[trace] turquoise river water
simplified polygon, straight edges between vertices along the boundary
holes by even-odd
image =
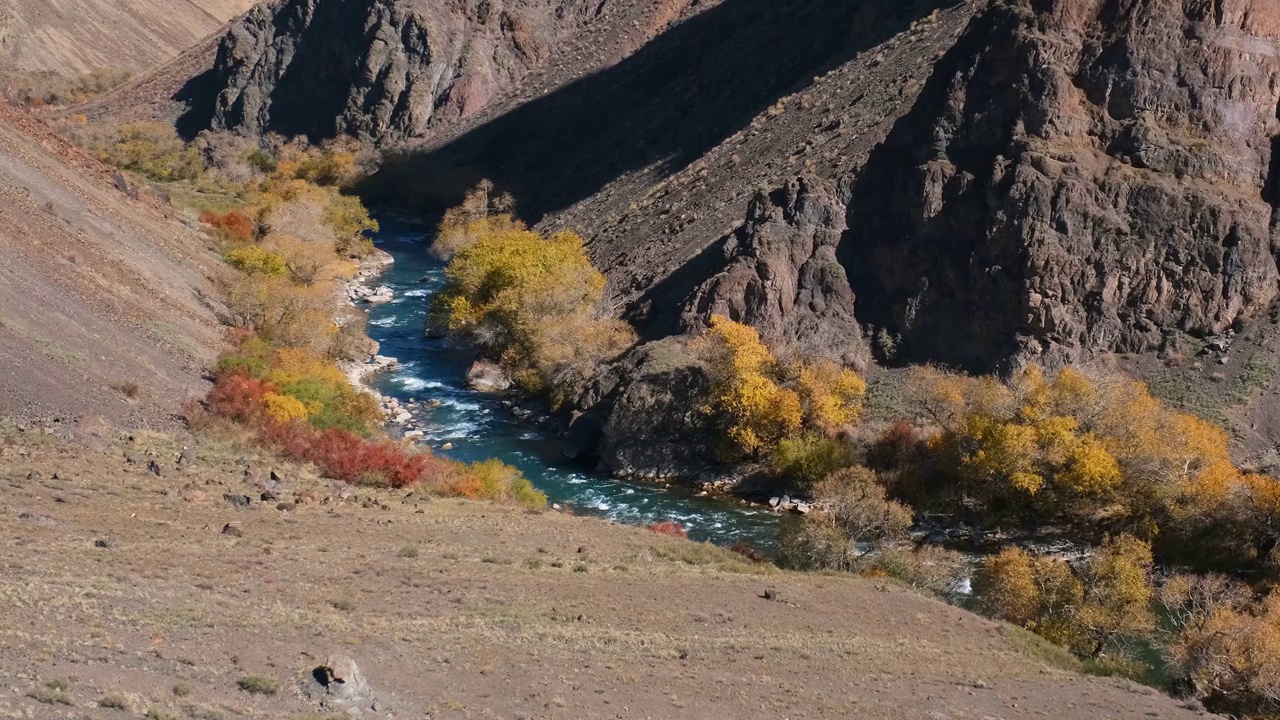
[[[660,487],[620,480],[560,457],[556,439],[514,417],[498,398],[467,389],[462,379],[471,359],[464,351],[424,335],[424,321],[431,296],[443,280],[443,264],[429,253],[429,236],[422,229],[388,220],[374,241],[396,260],[379,282],[393,289],[395,301],[369,308],[369,335],[381,344],[381,354],[398,358],[399,364],[380,373],[373,382],[379,392],[402,399],[437,400],[440,404],[419,417],[427,432],[426,443],[434,448],[451,442],[455,449],[437,452],[465,462],[496,458],[518,467],[551,501],[580,513],[599,516],[622,523],[644,525],[670,520],[684,524],[692,538],[728,545],[741,539],[763,549],[772,548],[780,519],[766,509],[723,499],[696,497],[689,489]]]

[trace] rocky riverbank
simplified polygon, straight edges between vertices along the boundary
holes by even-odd
[[[372,352],[364,362],[344,362],[341,366],[352,385],[374,396],[387,421],[388,430],[405,440],[422,441],[427,431],[417,418],[419,411],[439,404],[435,401],[412,399],[405,401],[380,393],[370,385],[369,380],[378,373],[400,363],[397,358],[379,354],[377,342],[370,339]],[[389,253],[376,249],[361,261],[356,274],[342,288],[349,303],[360,311],[366,306],[394,301],[394,293],[389,286],[376,284],[378,280],[395,261]],[[451,443],[445,443],[437,449],[449,450],[453,447]]]

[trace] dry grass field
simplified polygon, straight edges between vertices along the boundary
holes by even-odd
[[[133,718],[316,718],[327,704],[311,672],[335,655],[356,661],[371,688],[356,702],[370,718],[966,718],[1190,718],[1200,714],[1146,687],[1065,672],[1028,653],[1022,634],[885,582],[850,577],[794,574],[751,563],[728,551],[557,512],[533,513],[478,503],[338,486],[232,443],[150,434],[125,436],[92,424],[75,429],[72,442],[34,431],[0,434],[0,717]],[[227,495],[250,497],[249,507],[234,506]]]

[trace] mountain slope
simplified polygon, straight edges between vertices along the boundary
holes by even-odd
[[[324,138],[341,132],[384,143],[426,135],[441,125],[473,116],[499,97],[519,88],[537,70],[564,68],[583,73],[594,63],[579,52],[586,47],[607,54],[623,54],[644,40],[633,37],[678,17],[691,0],[670,0],[652,5],[574,0],[543,2],[520,0],[503,4],[469,2],[449,5],[423,0],[288,0],[255,9],[226,34],[208,78],[212,94],[198,102],[191,123],[204,126]],[[592,31],[598,25],[608,38]]]
[[[132,426],[168,425],[185,400],[204,393],[203,372],[216,354],[222,335],[207,298],[214,294],[210,277],[220,269],[220,259],[207,249],[205,236],[169,217],[167,204],[135,187],[22,112],[0,104],[0,304],[0,416],[14,418],[100,416]]]
[[[921,99],[857,175],[848,209],[849,230],[840,256],[862,301],[859,316],[902,334],[906,355],[986,371],[1018,358],[1077,359],[1093,351],[1144,352],[1159,351],[1174,332],[1207,338],[1266,315],[1280,290],[1275,254],[1280,246],[1275,147],[1280,147],[1280,4],[1248,0],[1211,3],[1059,0],[1052,2],[998,2],[971,26],[956,48],[939,62]]]
[[[350,132],[388,143],[420,136],[388,164],[369,190],[406,207],[449,202],[468,184],[486,176],[517,197],[527,218],[583,230],[620,306],[654,338],[678,331],[718,308],[751,320],[777,341],[818,332],[834,352],[858,331],[851,319],[901,337],[905,358],[989,369],[1035,357],[1071,359],[1102,351],[1154,351],[1175,331],[1207,337],[1265,313],[1277,295],[1271,156],[1280,89],[1280,9],[1274,3],[1101,0],[1090,2],[775,2],[736,0],[693,6],[657,37],[612,64],[584,60],[580,79],[541,83],[557,65],[520,65],[501,82],[520,90],[448,114],[473,77],[447,60],[467,45],[441,45],[407,66],[376,32],[365,46],[328,48],[323,62],[304,52],[312,25],[294,29],[289,18],[330,16],[342,7],[373,28],[380,13],[425,19],[410,3],[296,1],[259,10],[224,41],[215,74],[221,89],[209,124],[257,131],[272,129],[321,137]],[[822,198],[825,240],[793,257],[783,243],[762,247],[757,228],[775,209],[784,225],[802,217],[780,189],[804,174],[805,197]],[[324,76],[338,58],[358,58],[364,74],[340,77],[337,104],[303,92],[297,79]],[[554,46],[560,30],[530,22],[535,36]],[[463,14],[464,27],[482,35],[493,22]],[[761,274],[761,261],[788,279],[773,287]],[[608,15],[589,21],[595,29],[616,22]],[[254,27],[282,28],[265,40]]]
[[[172,58],[255,4],[258,0],[132,0],[126,3],[110,0],[0,0],[0,70],[49,71],[74,76],[98,69],[121,69],[136,72],[143,71]]]

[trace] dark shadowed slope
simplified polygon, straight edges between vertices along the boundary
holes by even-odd
[[[391,162],[375,180],[377,187],[393,194],[414,193],[447,203],[475,179],[487,177],[520,199],[523,214],[534,221],[590,197],[626,173],[660,163],[667,173],[684,167],[744,127],[783,96],[812,83],[815,76],[900,33],[947,1],[931,0],[903,3],[879,0],[727,0],[676,25],[620,63],[525,104],[438,147],[408,152]]]

